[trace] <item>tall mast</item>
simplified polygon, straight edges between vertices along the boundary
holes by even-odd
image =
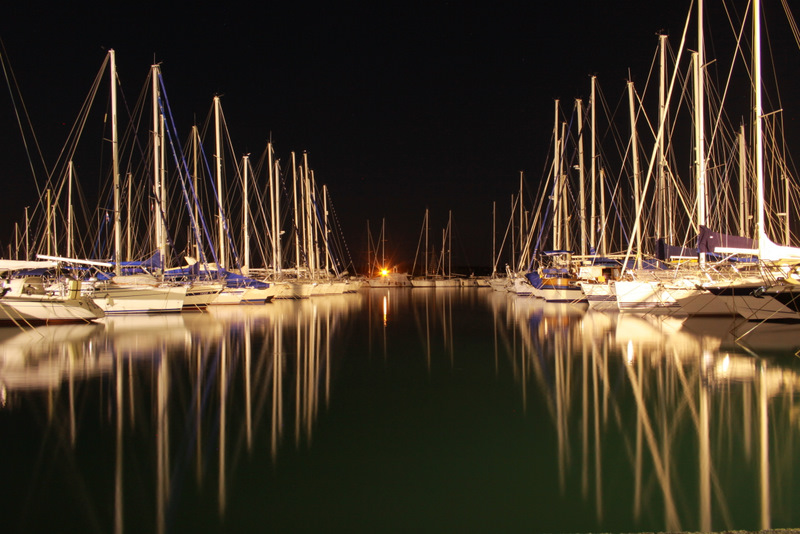
[[[560,184],[559,188],[560,196],[560,213],[563,226],[561,239],[566,250],[571,250],[571,238],[569,230],[569,216],[568,212],[567,175],[564,168],[566,148],[566,122],[562,122],[561,126],[559,166],[559,174]]]
[[[511,194],[511,201],[510,205],[511,209],[510,225],[511,245],[510,249],[511,251],[511,264],[514,268],[516,273],[516,233],[513,228],[514,224],[513,222],[516,214],[516,206],[515,195]]]
[[[250,246],[249,225],[249,177],[248,173],[249,167],[249,155],[243,155],[243,195],[244,199],[243,204],[243,225],[244,257],[242,274],[248,277],[249,273]]]
[[[496,274],[497,263],[496,254],[496,201],[493,201],[492,206],[492,271],[492,278],[494,278]],[[427,218],[427,209],[426,211],[426,220]],[[426,247],[427,245],[427,237],[426,239]]]
[[[67,234],[66,253],[66,257],[73,257],[72,234],[73,217],[72,202],[72,186],[74,170],[74,165],[71,159],[68,166],[68,191],[67,214]]]
[[[161,155],[160,160],[161,164],[160,187],[159,195],[160,203],[159,209],[157,212],[157,223],[160,229],[161,238],[159,243],[162,265],[162,275],[164,268],[168,267],[167,248],[167,230],[166,226],[167,204],[166,171],[166,144],[164,141],[166,129],[166,118],[162,112],[159,123],[160,125],[159,131],[160,147]]]
[[[429,210],[430,209],[426,208],[424,226],[425,224],[425,277],[427,278],[429,275],[429,264],[428,251],[429,243],[428,239],[429,223]]]
[[[519,203],[520,208],[519,221],[519,236],[520,258],[520,270],[522,267],[522,265],[525,260],[522,256],[523,249],[524,233],[524,223],[523,180],[523,173],[524,172],[520,171]]]
[[[278,196],[277,185],[275,182],[276,173],[273,168],[273,155],[271,142],[269,142],[267,147],[268,155],[269,177],[270,198],[271,232],[273,237],[272,242],[272,265],[273,271],[277,276],[280,264],[279,253],[280,237],[278,207]]]
[[[559,100],[555,99],[555,106],[554,129],[554,144],[553,167],[553,190],[552,201],[554,210],[553,227],[553,249],[556,250],[560,249],[560,205],[559,201],[560,167],[560,155],[558,123],[559,105]]]
[[[448,277],[452,276],[452,211],[449,211],[448,224]]]
[[[226,257],[225,238],[223,214],[222,165],[221,135],[220,112],[220,101],[219,96],[214,96],[215,129],[216,151],[215,159],[216,161],[216,175],[218,203],[218,216],[219,256],[220,268],[224,268],[227,264]]]
[[[306,248],[308,260],[308,265],[312,278],[316,276],[317,262],[315,247],[316,245],[314,237],[315,230],[314,225],[314,219],[312,211],[313,207],[312,197],[313,191],[311,184],[311,178],[309,172],[307,152],[303,152],[303,170],[305,198],[305,204],[306,244]]]
[[[29,228],[30,224],[29,217],[29,206],[25,206],[24,210],[25,216],[25,254],[24,258],[26,261],[30,259],[29,246]]]
[[[706,204],[706,172],[705,139],[704,125],[705,121],[704,100],[704,72],[705,66],[703,20],[704,11],[703,6],[703,0],[698,0],[698,51],[692,54],[695,72],[695,142],[697,183],[698,227],[707,225]],[[705,253],[699,253],[699,262],[701,267],[705,265]]]
[[[193,165],[192,176],[194,196],[194,216],[195,224],[199,224],[199,204],[197,194],[198,196],[198,155],[199,133],[197,126],[193,124],[192,129],[192,163]],[[202,232],[200,228],[197,228],[195,232],[197,242],[195,244],[195,256],[199,262],[201,259],[201,250],[203,249],[202,236]]]
[[[764,251],[763,249],[766,243],[765,212],[764,197],[763,140],[763,111],[761,79],[760,6],[760,0],[753,0],[753,35],[754,47],[753,68],[755,99],[755,152],[757,199],[757,232],[760,256]]]
[[[295,235],[296,269],[296,274],[299,279],[300,273],[300,227],[299,222],[298,199],[297,169],[295,152],[291,152],[292,165],[293,187],[294,215]]]
[[[53,247],[52,224],[51,189],[48,188],[46,191],[46,221],[47,233],[46,231],[47,239],[47,255],[53,255]]]
[[[744,124],[741,124],[738,136],[739,150],[739,235],[744,236],[749,236],[748,219],[750,211],[749,202],[749,191],[747,175],[747,157]]]
[[[116,275],[121,274],[120,258],[121,254],[120,199],[119,157],[118,150],[117,98],[116,87],[116,73],[115,50],[109,50],[110,66],[111,88],[112,143],[112,155],[114,200],[114,271]]]
[[[329,234],[330,232],[328,224],[328,194],[327,185],[323,185],[323,202],[324,224],[324,233],[323,244],[325,251],[325,275],[328,276],[331,263],[329,243]]]
[[[656,237],[661,238],[671,234],[667,229],[667,213],[665,168],[666,170],[664,135],[658,139],[658,167],[656,204],[656,224],[655,233]],[[660,65],[659,74],[659,124],[666,124],[666,45],[667,37],[664,33],[659,36],[659,61]]]
[[[590,242],[590,246],[595,248],[596,253],[598,252],[597,233],[598,224],[597,217],[597,191],[598,187],[597,178],[596,125],[596,76],[591,76],[591,95],[589,104],[591,117],[591,164],[590,168],[591,178],[591,187]],[[606,252],[603,239],[603,243],[599,248],[599,253],[604,256]],[[601,215],[605,209],[601,201],[600,206]],[[600,195],[603,196],[603,190],[600,186]],[[604,223],[599,226],[605,228]]]
[[[638,207],[640,204],[641,193],[640,188],[640,168],[638,154],[638,140],[636,124],[634,85],[632,81],[628,81],[630,122],[631,124],[631,149],[633,165],[634,201],[634,205]],[[637,268],[641,266],[641,256],[642,252],[641,243],[641,225],[639,221],[634,222],[636,230],[634,237],[637,252],[636,259]]]
[[[131,262],[132,256],[132,224],[131,220],[132,218],[131,214],[132,200],[132,172],[127,172],[127,199],[126,222],[126,260]]]
[[[605,200],[605,170],[601,167],[599,171],[598,185],[600,192],[599,204],[600,210],[600,215],[599,220],[601,231],[600,247],[601,255],[607,255],[607,243],[608,235],[606,223]]]
[[[166,259],[165,255],[166,243],[162,219],[164,205],[162,180],[164,175],[163,163],[164,153],[162,149],[163,141],[162,137],[163,127],[163,118],[159,108],[159,90],[158,85],[159,65],[151,65],[151,72],[152,115],[153,137],[152,151],[153,159],[153,192],[155,196],[153,207],[153,221],[155,229],[155,238],[161,258],[161,265],[165,266]]]
[[[580,239],[581,255],[584,256],[587,254],[586,240],[587,231],[586,224],[586,209],[585,186],[584,155],[583,130],[583,114],[582,99],[576,99],[578,122],[578,134],[579,170],[579,205],[580,213],[579,217],[580,221]]]

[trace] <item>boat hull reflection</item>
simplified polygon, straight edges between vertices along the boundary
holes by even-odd
[[[581,305],[561,304],[475,288],[372,288],[358,293],[293,300],[279,299],[261,306],[212,306],[204,313],[108,317],[93,326],[0,331],[1,434],[12,437],[0,458],[7,487],[28,490],[5,492],[2,515],[28,531],[219,532],[255,524],[278,531],[496,531],[712,531],[796,527],[793,498],[800,490],[795,458],[800,452],[800,376],[793,331],[786,325],[765,325],[764,331],[732,318],[689,318],[600,313]]]

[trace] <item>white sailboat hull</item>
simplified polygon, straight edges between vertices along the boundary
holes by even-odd
[[[616,295],[614,290],[614,286],[608,283],[595,283],[581,282],[581,288],[588,302],[590,309],[598,311],[618,311]]]
[[[107,315],[126,314],[167,313],[180,312],[183,308],[187,290],[186,286],[176,285],[157,285],[153,286],[139,285],[120,285],[113,282],[96,283],[87,292],[93,300]]]
[[[99,307],[89,298],[79,297],[74,299],[47,295],[33,295],[29,296],[6,296],[0,299],[0,324],[7,325],[27,325],[62,324],[88,322],[102,318],[104,314],[103,310]]]
[[[223,288],[222,284],[193,284],[187,287],[187,292],[184,301],[183,310],[204,310],[217,296],[221,292]]]
[[[225,287],[222,291],[218,293],[216,297],[209,305],[237,305],[241,304],[246,288],[229,288]]]

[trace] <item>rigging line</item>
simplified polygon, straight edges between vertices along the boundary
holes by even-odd
[[[642,196],[639,204],[636,208],[636,212],[632,232],[634,235],[638,231],[640,224],[640,219],[641,213],[646,197]],[[652,175],[653,167],[655,161],[655,157],[651,157],[649,163],[643,190],[647,189]],[[691,16],[687,16],[681,40],[681,44],[679,50],[683,50]],[[674,70],[667,94],[667,100],[671,99],[677,75],[677,69]],[[664,129],[665,124],[660,123],[653,153],[654,155],[658,144],[663,137]],[[623,265],[623,275],[631,255],[633,244],[630,240],[626,253],[625,261]],[[676,63],[680,60],[681,54],[677,57]],[[694,2],[692,1],[690,7],[690,13]],[[637,251],[638,256],[642,251]]]
[[[792,13],[789,7],[787,0],[782,0],[781,2],[785,13],[793,34],[795,41],[800,49],[800,31]]]
[[[237,268],[241,268],[241,262],[238,255],[233,237],[229,226],[228,215],[226,215],[223,200],[219,193],[215,191],[219,205],[222,218],[223,227],[231,253],[233,254],[235,264]],[[220,104],[219,114],[222,125],[225,131],[227,144],[231,154],[235,154],[226,121],[224,113]],[[241,184],[241,176],[238,165],[234,165],[236,177]],[[222,153],[217,156],[222,158]]]
[[[67,138],[69,141],[62,149],[58,156],[53,168],[59,167],[62,161],[68,161],[73,158],[78,143],[85,128],[89,114],[105,74],[105,70],[109,62],[109,56],[106,55],[87,96],[81,106],[78,116],[70,129]],[[52,171],[49,171],[47,180],[48,187],[52,180]],[[108,114],[106,113],[103,120],[107,120]]]
[[[187,205],[187,210],[195,235],[196,240],[199,242],[199,229],[191,204],[186,188],[183,170],[187,170],[188,175],[188,165],[183,155],[183,151],[179,139],[173,139],[173,131],[175,127],[173,118],[162,76],[159,74],[158,79],[162,97],[160,97],[158,102],[161,113],[170,120],[164,122],[168,139],[179,175],[183,195]],[[205,250],[200,250],[201,258],[197,258],[207,266]],[[197,198],[194,189],[193,182],[189,180],[190,188],[195,199]],[[209,239],[208,232],[203,220],[203,229],[206,230],[206,238]],[[178,154],[182,155],[179,162]],[[215,256],[214,260],[217,261]]]
[[[14,88],[16,88],[16,93],[19,97],[20,104],[27,120],[27,125],[31,132],[36,150],[46,175],[50,172],[47,168],[41,149],[30,121],[30,117],[28,113],[12,68],[7,59],[7,53],[2,39],[0,37],[0,65],[2,68],[17,121],[20,131],[25,151],[37,191],[37,195],[41,196],[42,192],[39,186],[30,152],[16,101],[14,97],[15,93]],[[13,89],[11,83],[13,79]]]
[[[338,231],[338,235],[345,249],[348,262],[353,268],[355,271],[355,265],[352,258],[349,247],[345,238],[344,233],[341,226],[341,223],[336,212],[332,197],[329,190],[328,195],[329,210],[331,211],[332,217]]]
[[[262,259],[266,264],[267,251],[267,242],[273,242],[273,236],[267,220],[267,215],[265,207],[268,203],[267,198],[270,184],[266,184],[262,192],[257,181],[257,176],[262,175],[265,161],[267,158],[268,147],[262,153],[255,167],[250,163],[251,175],[251,181],[254,185],[256,200],[256,209],[251,213],[250,218],[255,228],[257,223],[262,222],[265,230],[267,239],[262,239],[261,232],[255,232]],[[260,214],[261,221],[257,220]]]

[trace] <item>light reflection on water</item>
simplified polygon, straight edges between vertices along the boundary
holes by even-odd
[[[127,532],[308,531],[599,531],[756,529],[799,526],[793,509],[800,482],[792,459],[800,452],[800,415],[796,325],[750,325],[725,319],[685,319],[602,313],[479,289],[373,289],[357,294],[275,302],[262,306],[218,306],[204,313],[106,318],[101,324],[0,330],[0,433],[3,437],[0,467],[8,475],[0,507],[13,532],[30,532],[67,525],[68,529]]]

